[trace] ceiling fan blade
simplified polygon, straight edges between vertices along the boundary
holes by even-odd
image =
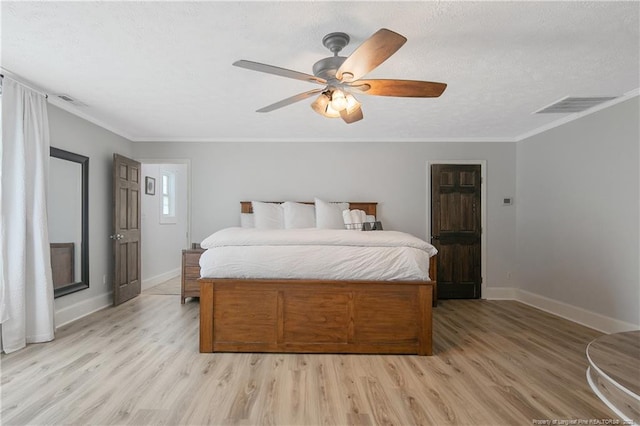
[[[400,97],[438,97],[443,93],[448,85],[444,83],[423,81],[407,80],[381,79],[373,79],[371,80],[359,80],[350,85],[349,88],[368,95]]]
[[[345,60],[336,73],[336,79],[343,81],[348,82],[357,80],[365,75],[374,69],[395,53],[407,40],[404,36],[384,28],[379,30],[368,39],[366,40]]]
[[[308,98],[322,92],[325,89],[315,89],[310,91],[298,94],[275,103],[262,108],[255,112],[269,112],[286,106],[294,103]]]
[[[324,85],[328,82],[321,78],[308,74],[261,63],[245,60],[240,60],[233,63],[233,65],[239,67],[255,71],[272,74],[280,76]]]
[[[361,107],[358,105],[355,109],[348,113],[346,109],[342,110],[340,113],[341,118],[348,124],[350,124],[358,121],[363,119],[363,113]]]

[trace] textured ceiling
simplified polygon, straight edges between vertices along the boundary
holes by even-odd
[[[64,93],[87,105],[64,107],[133,141],[348,141],[515,140],[569,118],[566,114],[531,114],[537,110],[567,96],[632,96],[638,93],[640,74],[640,2],[628,2],[80,2],[2,2],[2,68],[52,94]],[[321,86],[233,67],[234,60],[247,59],[309,73],[314,62],[331,54],[321,43],[323,35],[339,30],[351,35],[351,43],[341,53],[346,56],[378,29],[386,27],[408,37],[408,43],[366,78],[395,78],[447,82],[448,88],[439,99],[421,99],[357,96],[363,104],[364,120],[348,125],[337,119],[322,118],[310,109],[312,98],[269,113],[256,113],[255,110],[295,94]]]

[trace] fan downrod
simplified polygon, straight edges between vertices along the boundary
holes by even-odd
[[[346,59],[346,57],[338,56],[338,53],[349,43],[350,38],[346,33],[340,32],[326,34],[322,40],[323,45],[329,49],[334,55],[317,61],[313,66],[313,74],[317,77],[322,78],[332,83],[335,83],[335,74],[339,68]]]

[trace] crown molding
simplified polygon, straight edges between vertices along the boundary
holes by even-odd
[[[378,139],[364,138],[360,138],[356,139],[352,138],[347,139],[335,138],[328,140],[325,138],[225,138],[135,138],[130,140],[135,143],[149,143],[158,142],[175,143],[179,142],[200,143],[216,143],[227,142],[231,143],[274,142],[319,143],[317,142],[330,143],[342,143],[346,142],[355,143],[455,143],[482,142],[495,142],[500,143],[517,142],[512,138],[497,137],[495,138],[427,138],[420,139],[416,138],[404,139],[398,139],[382,138]]]
[[[133,137],[122,130],[108,124],[101,120],[97,119],[89,114],[84,112],[62,100],[61,100],[54,96],[48,96],[48,102],[53,105],[57,107],[81,118],[104,129],[124,138],[130,141],[134,141]]]

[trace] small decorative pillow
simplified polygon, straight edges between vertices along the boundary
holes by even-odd
[[[344,229],[344,224],[342,211],[349,208],[349,203],[331,203],[323,201],[315,197],[316,226],[317,228],[326,229]]]
[[[277,203],[268,203],[256,201],[252,201],[252,206],[254,217],[255,228],[262,229],[284,229],[284,217],[282,205]]]
[[[284,219],[284,229],[313,228],[316,226],[316,218],[314,205],[292,202],[287,201],[283,203]]]

